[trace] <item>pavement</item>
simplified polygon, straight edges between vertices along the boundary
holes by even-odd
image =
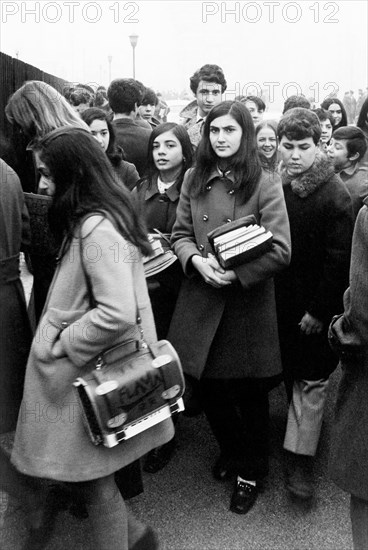
[[[203,414],[195,418],[180,417],[177,427],[178,446],[170,463],[161,471],[155,474],[144,474],[144,493],[129,500],[129,506],[137,517],[157,530],[161,543],[161,550],[352,550],[349,514],[349,496],[340,490],[328,479],[327,468],[329,438],[337,387],[340,373],[337,369],[331,378],[325,413],[325,417],[315,466],[316,484],[316,496],[310,506],[301,505],[290,499],[285,487],[283,441],[287,409],[286,395],[282,384],[270,393],[271,434],[270,473],[266,487],[249,513],[244,516],[231,513],[228,508],[233,486],[231,481],[216,482],[211,475],[211,468],[218,455],[218,448]],[[60,512],[57,518],[53,534],[46,550],[95,550],[84,520],[78,520],[67,512]],[[0,498],[0,516],[4,519],[0,534],[0,550],[21,550],[27,532],[24,523],[24,517],[19,504],[3,494]]]

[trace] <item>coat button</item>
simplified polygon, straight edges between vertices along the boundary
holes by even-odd
[[[228,217],[225,221],[226,223],[230,223],[232,220],[229,218]]]
[[[206,188],[207,191],[210,191],[212,187],[213,186],[207,185]]]
[[[64,329],[68,327],[68,322],[65,322],[65,321],[61,323],[62,330],[63,329]]]
[[[204,214],[206,215],[203,215],[203,221],[206,221],[204,222],[208,221],[208,215]]]
[[[234,193],[234,189],[232,189],[228,191],[228,193],[229,195],[233,195]]]
[[[203,246],[202,244],[198,246],[198,249],[201,251],[205,250],[204,249],[204,244]]]

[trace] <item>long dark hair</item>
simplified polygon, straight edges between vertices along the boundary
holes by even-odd
[[[190,186],[192,196],[196,197],[206,192],[206,184],[209,177],[219,161],[219,158],[214,151],[211,144],[209,136],[211,123],[219,117],[226,115],[231,115],[242,128],[242,134],[240,146],[238,150],[229,160],[229,167],[234,171],[235,179],[234,189],[239,195],[240,201],[244,203],[251,197],[255,190],[259,180],[262,170],[259,158],[257,152],[254,123],[248,110],[242,102],[234,101],[224,101],[214,107],[210,112],[207,117],[203,127],[203,135],[198,147],[196,157],[196,164],[194,168]]]
[[[367,131],[368,123],[367,115],[368,113],[368,96],[363,103],[359,113],[357,123],[357,127],[366,132]]]
[[[329,106],[333,104],[337,104],[339,105],[341,109],[342,117],[341,121],[335,126],[333,126],[333,130],[335,130],[343,126],[347,126],[348,124],[347,119],[347,115],[346,110],[343,104],[338,98],[334,97],[329,97],[324,100],[321,104],[321,108],[328,110]]]
[[[105,153],[92,135],[87,131],[70,127],[64,127],[50,133],[37,143],[34,148],[39,154],[40,158],[46,165],[55,184],[55,192],[49,212],[49,218],[50,228],[59,243],[65,236],[69,244],[81,219],[87,214],[94,212],[102,212],[107,213],[117,229],[127,240],[140,249],[143,254],[148,255],[151,251],[144,228],[134,209],[129,191],[120,185],[112,167]]]
[[[183,161],[181,171],[176,180],[176,184],[179,190],[180,189],[186,170],[192,166],[193,160],[193,150],[188,133],[185,127],[176,123],[168,122],[161,124],[154,128],[150,136],[148,146],[148,157],[145,175],[143,179],[148,181],[150,187],[153,179],[160,173],[155,164],[153,157],[153,144],[156,138],[166,132],[172,131],[175,136],[181,144],[183,155]]]
[[[115,168],[119,166],[122,160],[125,160],[125,156],[123,151],[121,147],[116,144],[116,136],[114,128],[109,119],[108,113],[101,109],[96,107],[92,107],[87,109],[81,113],[81,117],[88,126],[91,126],[94,120],[102,120],[106,122],[109,133],[109,143],[105,153],[108,157],[111,163]]]

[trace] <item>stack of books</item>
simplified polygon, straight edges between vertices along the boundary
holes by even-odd
[[[152,255],[143,258],[145,274],[146,278],[153,277],[173,264],[177,259],[176,255],[173,252],[170,247],[170,236],[162,233],[150,233],[148,236],[152,249]]]
[[[244,225],[239,226],[236,222],[236,227],[232,229],[231,224],[227,224],[221,228],[217,229],[215,235],[210,235],[209,239],[216,257],[220,264],[224,269],[235,267],[255,259],[271,249],[273,237],[272,233],[256,223],[248,223],[250,219],[247,219]]]

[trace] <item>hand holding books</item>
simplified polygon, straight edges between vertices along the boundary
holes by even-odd
[[[232,268],[253,260],[271,249],[273,236],[272,233],[256,223],[255,217],[251,215],[239,219],[218,228],[208,234],[208,238],[219,264],[225,269]]]
[[[156,232],[148,235],[152,250],[152,255],[147,257],[143,258],[145,273],[146,278],[150,278],[164,270],[175,262],[178,259],[171,249],[170,244],[170,235],[164,234],[155,229]]]

